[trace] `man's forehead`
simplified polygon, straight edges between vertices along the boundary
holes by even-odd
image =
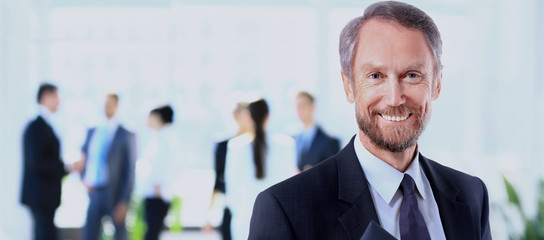
[[[425,68],[433,64],[433,54],[422,31],[412,28],[405,27],[393,21],[378,19],[369,19],[363,26],[360,31],[355,58],[355,62],[359,69],[363,66],[377,68],[379,67],[402,62],[402,67]]]
[[[361,40],[361,37],[365,35],[386,35],[393,32],[405,34],[419,34],[424,37],[424,35],[422,31],[418,29],[404,26],[397,22],[396,21],[375,17],[365,21],[365,22],[361,27],[359,31],[359,40]]]
[[[387,63],[380,62],[369,60],[361,65],[359,69],[368,70],[385,70],[391,66]],[[429,63],[419,61],[415,61],[401,66],[406,69],[419,70],[427,69],[431,67]]]
[[[311,104],[313,102],[306,96],[302,95],[298,95],[296,98],[297,103]]]

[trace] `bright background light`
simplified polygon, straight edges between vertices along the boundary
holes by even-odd
[[[180,191],[195,205],[181,214],[186,226],[201,225],[211,192],[214,142],[235,134],[235,125],[230,114],[238,92],[244,92],[265,97],[271,104],[271,131],[292,133],[298,129],[293,99],[296,90],[308,90],[317,96],[319,121],[328,132],[339,137],[345,145],[357,130],[352,106],[346,102],[339,73],[338,38],[342,27],[372,2],[347,0],[245,1],[186,1],[180,0],[142,1],[123,1],[0,0],[0,150],[2,154],[0,173],[0,239],[28,239],[31,224],[28,211],[18,204],[21,173],[21,137],[24,126],[36,113],[35,95],[40,82],[48,79],[59,86],[62,104],[55,123],[62,140],[63,157],[68,163],[77,160],[86,129],[102,120],[104,95],[108,92],[119,92],[121,99],[119,118],[128,128],[137,133],[140,150],[145,146],[149,132],[145,125],[148,112],[158,105],[170,103],[175,109],[175,129],[182,143]],[[535,214],[537,181],[541,178],[544,167],[544,126],[544,88],[541,71],[544,67],[544,3],[538,0],[518,1],[426,1],[408,1],[422,9],[435,20],[442,34],[444,71],[442,92],[434,107],[433,118],[420,140],[420,150],[425,156],[482,178],[487,184],[490,195],[492,228],[495,239],[506,239],[507,230],[500,212],[506,208],[506,197],[500,177],[503,173],[517,186],[528,214]],[[86,199],[76,176],[71,176],[57,220],[58,224],[77,225],[82,223]]]

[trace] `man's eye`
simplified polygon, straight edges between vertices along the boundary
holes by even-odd
[[[381,76],[380,75],[376,73],[374,74],[370,74],[369,77],[371,79],[377,79]]]
[[[419,77],[418,74],[414,73],[410,73],[406,76],[409,78],[415,78]]]

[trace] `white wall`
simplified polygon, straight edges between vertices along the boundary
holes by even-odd
[[[32,97],[27,89],[29,85],[28,70],[28,48],[30,40],[28,25],[29,21],[30,7],[28,1],[13,1],[7,2],[1,1],[0,6],[0,86],[0,108],[2,112],[0,119],[0,150],[2,154],[0,172],[0,191],[2,196],[0,202],[0,239],[30,239],[30,233],[31,225],[28,211],[19,204],[22,164],[20,147],[22,130],[27,120],[26,106],[33,104]]]

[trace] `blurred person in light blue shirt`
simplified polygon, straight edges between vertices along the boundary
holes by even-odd
[[[314,96],[309,93],[301,90],[296,97],[296,103],[297,115],[303,126],[303,130],[298,134],[294,136],[296,141],[297,153],[297,165],[300,172],[308,169],[337,153],[340,149],[340,145],[339,140],[325,133],[321,126],[316,123],[314,116],[316,105]]]
[[[86,219],[86,223],[83,230],[83,240],[98,240],[101,233],[102,218],[109,215],[112,219],[115,227],[115,239],[127,239],[127,235],[125,227],[125,220],[134,183],[134,167],[136,156],[135,135],[123,127],[115,116],[118,109],[119,99],[118,95],[114,94],[109,94],[106,99],[105,106],[105,110],[106,120],[94,128],[89,129],[87,135],[86,140],[82,148],[82,154],[85,168],[82,171],[82,180],[88,190],[90,200]]]

